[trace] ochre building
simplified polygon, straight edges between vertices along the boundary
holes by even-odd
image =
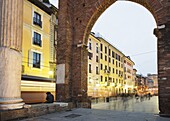
[[[107,41],[103,37],[92,32],[89,36],[88,43],[88,96],[95,98],[111,97],[120,95],[124,93],[129,94],[133,93],[133,92],[135,85],[135,81],[133,77],[133,70],[134,62],[129,58],[131,57],[126,56],[118,49]]]
[[[25,103],[31,103],[44,102],[46,97],[46,92],[50,92],[54,94],[55,97],[56,88],[55,77],[56,62],[55,41],[55,31],[57,26],[55,13],[57,10],[56,8],[48,3],[44,3],[37,0],[24,0],[23,24],[23,30],[22,51],[22,70],[21,91],[21,96]]]

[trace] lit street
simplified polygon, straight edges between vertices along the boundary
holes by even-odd
[[[123,100],[120,96],[117,100],[110,101],[109,103],[103,103],[93,104],[92,107],[94,109],[104,109],[109,110],[124,111],[133,112],[137,112],[152,113],[157,114],[159,113],[158,106],[158,96],[154,96],[150,98],[150,101],[149,98],[145,98],[141,99],[140,98],[137,100],[134,98],[126,99],[128,98],[124,99]]]

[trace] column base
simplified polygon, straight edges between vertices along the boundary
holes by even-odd
[[[9,110],[20,109],[24,107],[22,106],[26,103],[18,103],[14,104],[0,104],[0,110]]]
[[[10,98],[12,99],[4,98],[0,98],[0,110],[8,110],[19,109],[23,108],[24,104],[25,104],[21,98]]]

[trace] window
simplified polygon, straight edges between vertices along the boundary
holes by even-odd
[[[96,58],[96,62],[99,62],[99,59],[97,55]]]
[[[107,77],[105,77],[105,82],[107,82]]]
[[[116,68],[116,74],[118,74],[118,70]]]
[[[99,53],[98,47],[98,43],[96,43],[96,53]]]
[[[112,70],[114,74],[114,67]]]
[[[118,74],[121,75],[121,72],[120,69]]]
[[[89,49],[92,50],[92,45],[93,44],[89,43]]]
[[[96,74],[99,74],[99,70],[97,66],[96,69]]]
[[[105,64],[105,70],[107,70],[107,66]]]
[[[41,15],[36,12],[34,12],[34,16],[33,21],[34,24],[39,26],[42,27]]]
[[[109,56],[109,64],[111,62],[111,58]]]
[[[105,52],[107,55],[107,47],[105,45]]]
[[[41,36],[42,35],[36,32],[34,32],[33,43],[35,45],[37,45],[41,47],[42,45]]]
[[[112,61],[112,64],[114,64],[114,58]]]
[[[112,51],[112,56],[114,59],[114,51]]]
[[[107,61],[107,56],[105,54],[105,61]]]
[[[90,63],[89,66],[89,73],[92,73],[92,68]]]
[[[39,53],[33,52],[33,67],[38,68],[40,68],[41,55]]]
[[[116,54],[116,59],[120,61],[120,55]]]
[[[101,52],[101,59],[103,59],[103,54]]]
[[[88,53],[89,59],[92,60],[93,54],[89,52]]]
[[[101,71],[103,69],[103,65],[101,63]]]
[[[121,58],[119,54],[118,56],[118,60],[121,61]]]
[[[118,67],[118,62],[116,60],[116,67]]]
[[[111,54],[111,50],[109,48],[109,57]]]
[[[103,76],[101,76],[101,83],[103,80]]]
[[[100,44],[100,50],[103,51],[103,46],[104,45]]]

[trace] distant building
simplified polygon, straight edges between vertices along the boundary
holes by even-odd
[[[133,79],[133,67],[134,63],[130,58],[130,57],[125,56],[122,52],[105,40],[101,35],[99,37],[99,34],[92,33],[89,35],[88,44],[88,96],[97,97],[107,97],[119,95],[123,93],[132,93],[134,88],[135,82]],[[127,72],[124,71],[124,68],[127,68]],[[125,81],[125,77],[126,75],[127,79]],[[126,64],[123,63],[126,62]]]
[[[153,87],[158,87],[158,75],[156,74],[148,74],[147,77],[147,83],[151,82]]]
[[[148,74],[147,77],[147,83],[148,89],[151,94],[153,94],[157,95],[158,93],[158,78],[157,74]]]
[[[124,85],[125,83],[124,89],[124,93],[134,93],[135,83],[134,76],[133,78],[134,74],[133,76],[133,70],[134,68],[133,67],[135,63],[131,60],[129,56],[126,56],[124,59]]]
[[[140,74],[137,74],[136,77],[137,77],[136,86],[136,90],[139,95],[144,95],[148,93],[147,79],[148,78]]]

